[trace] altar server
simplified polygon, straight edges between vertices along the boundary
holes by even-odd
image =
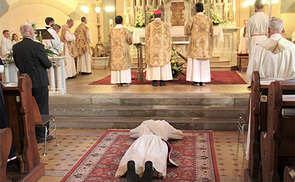
[[[253,71],[259,71],[260,77],[262,79],[286,80],[295,79],[295,45],[290,41],[282,37],[281,35],[284,28],[283,21],[279,18],[272,18],[269,22],[269,33],[270,37],[266,40],[259,43],[254,47],[249,62],[247,73],[248,80],[251,81]]]
[[[139,126],[134,129],[130,130],[130,137],[136,139],[133,143],[128,149],[120,161],[119,166],[116,172],[115,176],[120,177],[124,175],[127,171],[127,181],[137,181],[138,176],[141,177],[141,181],[152,181],[153,176],[160,178],[166,178],[167,165],[168,161],[172,166],[178,166],[171,158],[172,149],[171,145],[168,141],[168,139],[183,139],[183,132],[176,129],[167,122],[163,120],[147,120],[142,122]]]
[[[261,0],[256,0],[254,5],[255,7],[256,14],[255,14],[249,18],[246,28],[246,39],[247,45],[249,52],[249,57],[251,56],[253,48],[256,44],[262,41],[267,39],[268,27],[269,17],[263,11],[263,4]]]
[[[75,47],[75,43],[74,41],[76,38],[75,32],[74,34],[71,34],[70,29],[74,24],[74,22],[72,19],[68,19],[66,24],[62,26],[61,36],[61,40],[64,44],[64,55],[66,56],[65,63],[66,68],[66,72],[68,79],[77,77],[76,76],[76,70],[74,57],[75,57],[74,49]]]
[[[211,82],[210,67],[209,58],[211,58],[210,45],[210,37],[213,33],[213,28],[212,21],[210,18],[203,14],[203,3],[198,3],[195,5],[196,9],[196,15],[190,18],[189,22],[185,25],[184,30],[185,34],[190,36],[190,40],[187,52],[188,61],[187,66],[187,71],[186,80],[192,82],[192,85],[196,85],[205,86],[204,82]]]
[[[239,46],[238,53],[243,54],[244,54],[248,53],[248,49],[246,44],[246,40],[245,35],[246,37],[246,32],[247,20],[244,20],[244,28],[243,26],[240,30],[240,41]]]
[[[132,62],[129,51],[129,47],[132,43],[132,36],[128,30],[128,29],[123,27],[123,20],[122,16],[116,16],[115,21],[116,25],[111,31],[109,37],[110,35],[111,51],[110,61],[111,75],[111,83],[114,84],[118,84],[118,86],[128,86],[131,81],[131,72]]]
[[[146,76],[147,80],[153,80],[152,86],[158,86],[158,80],[161,87],[166,85],[164,81],[172,80],[172,73],[170,60],[171,56],[171,35],[169,26],[161,20],[161,10],[155,10],[154,13],[155,20],[147,25],[145,32],[146,54],[147,71]]]
[[[53,36],[54,31],[55,32],[52,28],[54,24],[54,19],[51,17],[47,17],[45,20],[46,25],[45,27],[49,33]],[[45,39],[41,42],[45,45],[45,48],[49,49],[54,52],[54,46],[56,45],[53,45],[54,39]]]
[[[3,32],[3,36],[4,36],[1,42],[1,48],[2,56],[6,56],[7,55],[12,51],[12,47],[13,45],[10,39],[9,40],[10,35],[9,30],[4,30]]]
[[[64,43],[60,41],[60,37],[58,36],[58,32],[59,33],[61,29],[60,25],[56,24],[54,24],[52,28],[53,28],[54,32],[52,32],[52,36],[55,38],[51,40],[53,47],[52,51],[58,55],[60,55],[62,52],[64,48]]]
[[[87,24],[87,20],[86,17],[82,17],[81,19],[81,23],[77,28],[75,32],[77,36],[76,43],[78,53],[77,62],[77,71],[81,73],[82,74],[91,74],[91,62],[89,49],[90,49],[89,44],[92,42],[90,33],[89,28],[85,25]]]

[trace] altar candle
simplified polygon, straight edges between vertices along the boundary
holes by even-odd
[[[149,4],[149,0],[147,0],[147,7]]]
[[[162,0],[160,0],[160,7],[162,4]]]

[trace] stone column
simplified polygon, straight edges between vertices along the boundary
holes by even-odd
[[[50,84],[49,87],[49,91],[54,92],[56,91],[56,87],[55,82],[55,80],[56,82],[55,77],[54,62],[52,62],[52,66],[51,68],[47,70]]]
[[[54,79],[54,90],[52,89],[53,90],[49,90],[54,93],[65,94],[66,92],[66,83],[64,62],[65,56],[57,56],[55,57],[50,57],[49,59],[53,64],[53,65],[52,69],[54,70],[52,75],[51,74],[50,79]]]

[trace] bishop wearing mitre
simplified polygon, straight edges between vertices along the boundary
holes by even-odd
[[[147,80],[153,80],[152,86],[158,86],[158,80],[161,87],[166,85],[164,81],[172,80],[172,73],[170,61],[171,55],[171,35],[169,26],[165,22],[161,21],[161,10],[155,10],[154,13],[155,20],[151,23],[148,24],[145,31],[146,53],[147,72],[146,76]]]
[[[132,37],[130,33],[127,28],[124,28],[122,24],[123,20],[122,16],[116,16],[115,21],[116,25],[111,31],[109,36],[111,45],[110,67],[111,69],[111,84],[118,84],[118,86],[128,86],[131,81],[131,72],[132,62],[129,51],[129,47],[132,43]]]

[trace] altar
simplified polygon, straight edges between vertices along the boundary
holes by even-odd
[[[64,62],[65,56],[57,56],[53,57],[48,57],[51,62],[52,62],[52,66],[48,71],[48,76],[50,84],[49,87],[49,93],[52,94],[65,94],[66,92],[66,76]],[[11,60],[3,59],[4,67],[4,71],[2,74],[2,82],[18,82],[18,70],[13,60]]]
[[[162,11],[162,20],[168,24],[171,28],[171,32],[172,42],[185,41],[189,41],[189,37],[184,34],[184,26],[189,20],[191,16],[195,15],[195,4],[199,2],[204,3],[204,14],[210,17],[215,25],[211,39],[211,44],[212,58],[210,61],[212,66],[217,65],[226,66],[230,69],[235,66],[237,66],[237,32],[240,28],[236,27],[235,18],[235,0],[212,0],[124,0],[124,24],[133,34],[133,39],[134,43],[145,43],[145,26],[153,20],[153,12],[156,8]],[[181,54],[186,55],[187,45],[177,45],[178,50]],[[137,60],[136,48],[132,48],[131,53],[133,60]],[[143,52],[143,58],[144,56],[144,51]]]

